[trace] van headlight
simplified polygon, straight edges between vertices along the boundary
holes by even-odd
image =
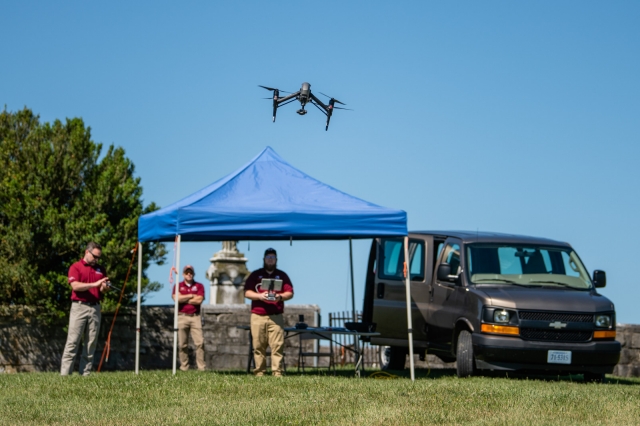
[[[611,327],[611,316],[609,315],[596,315],[595,318],[595,326],[598,327],[603,328],[607,328]]]
[[[499,310],[499,309],[495,311],[493,316],[494,322],[499,323],[509,323],[510,321],[510,315],[508,311],[504,310]]]

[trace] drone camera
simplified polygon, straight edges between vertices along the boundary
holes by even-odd
[[[300,115],[304,115],[308,112],[306,111],[307,110],[301,109],[296,112]]]

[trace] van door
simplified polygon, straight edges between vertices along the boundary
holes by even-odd
[[[407,340],[406,291],[404,277],[404,239],[379,239],[377,250],[375,289],[373,304],[373,320],[377,325],[376,331],[381,333],[380,338]],[[409,238],[409,271],[412,289],[416,285],[425,286],[425,241],[414,238]],[[412,311],[413,328],[416,330],[424,328],[424,314],[422,316],[414,303]],[[414,338],[418,337],[414,331]]]
[[[451,275],[458,275],[462,271],[461,264],[461,241],[453,239],[447,239],[442,249],[435,267],[429,291],[430,295],[430,300],[427,317],[428,329],[428,338],[430,342],[438,344],[450,345],[454,326],[460,311],[461,296],[460,294],[463,289],[460,285],[449,281],[441,281],[437,279],[437,268],[440,263],[448,263],[451,267]]]

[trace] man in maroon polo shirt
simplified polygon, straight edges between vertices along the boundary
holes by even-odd
[[[285,300],[290,300],[293,296],[293,287],[290,279],[286,273],[276,268],[277,262],[277,254],[275,249],[269,248],[265,251],[263,267],[251,273],[245,283],[245,297],[251,300],[251,332],[253,341],[255,366],[254,375],[263,376],[266,370],[266,350],[268,345],[271,349],[271,368],[273,376],[282,376],[282,362],[284,354],[284,326],[283,313]],[[268,288],[261,288],[262,278],[279,279],[283,281],[282,289],[275,294],[275,300],[269,300],[269,293]]]
[[[196,360],[198,371],[204,371],[206,367],[204,355],[204,343],[201,318],[201,305],[204,299],[205,293],[204,286],[200,283],[194,281],[195,272],[193,266],[187,264],[183,269],[183,275],[184,281],[179,283],[178,309],[178,333],[179,355],[181,364],[180,369],[185,372],[189,369],[188,350],[188,339],[190,333],[196,348]],[[175,285],[172,291],[172,297],[175,301]]]
[[[100,300],[107,288],[108,278],[105,269],[97,263],[101,256],[101,246],[97,243],[91,242],[86,245],[84,257],[69,268],[68,281],[72,289],[71,299],[72,303],[69,320],[68,335],[61,361],[61,375],[66,376],[72,374],[75,358],[82,340],[82,353],[79,366],[79,373],[86,377],[92,372],[93,360],[101,318]]]

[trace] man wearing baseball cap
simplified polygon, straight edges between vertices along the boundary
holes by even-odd
[[[277,254],[275,249],[269,248],[265,251],[263,267],[251,273],[245,283],[245,297],[251,300],[251,332],[253,341],[255,366],[254,375],[263,376],[266,370],[266,350],[269,345],[271,349],[271,367],[273,376],[282,376],[282,362],[284,354],[284,326],[283,313],[285,300],[290,300],[293,296],[293,287],[291,281],[286,273],[276,268],[277,262]],[[269,288],[261,288],[262,278],[282,280],[282,289],[275,292],[275,300],[269,300]]]
[[[198,371],[204,371],[206,367],[204,352],[204,343],[201,319],[201,305],[204,299],[205,293],[204,286],[200,283],[194,281],[195,272],[193,266],[187,264],[183,269],[183,276],[184,280],[178,284],[179,288],[178,305],[178,334],[179,356],[181,365],[180,370],[185,371],[189,370],[188,349],[188,339],[190,333],[196,348],[196,360]],[[175,284],[172,291],[172,297],[175,302]]]

